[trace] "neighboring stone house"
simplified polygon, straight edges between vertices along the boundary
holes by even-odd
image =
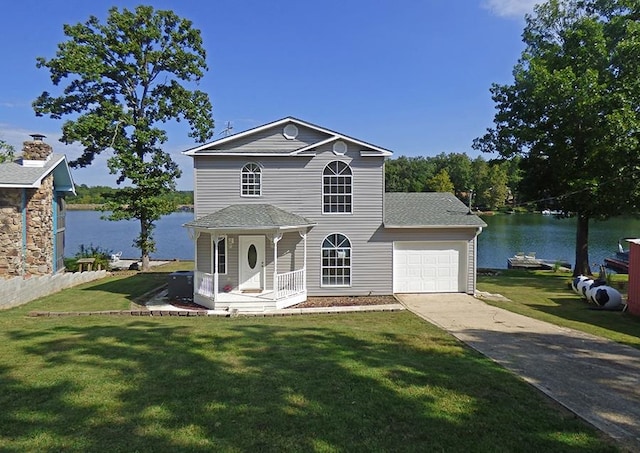
[[[22,156],[11,162],[0,163],[0,278],[24,277],[54,274],[64,270],[65,196],[76,193],[69,167],[65,156],[61,154],[54,154],[50,145],[44,142],[42,135],[33,135],[34,141],[25,141]]]
[[[284,308],[305,300],[308,296],[359,296],[414,292],[475,292],[477,236],[486,224],[451,193],[385,193],[384,161],[392,152],[375,145],[292,117],[288,117],[241,133],[219,139],[184,152],[194,160],[195,220],[185,225],[195,241],[194,301],[208,307],[244,310]]]

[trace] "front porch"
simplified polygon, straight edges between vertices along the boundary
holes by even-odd
[[[210,273],[195,271],[194,276],[194,302],[209,308],[246,311],[264,311],[285,308],[303,302],[307,299],[306,282],[306,269],[276,274],[276,292],[271,289],[258,292],[247,292],[236,289],[214,293],[214,286],[215,275]]]
[[[194,302],[211,309],[224,309],[244,311],[264,311],[286,308],[306,300],[307,296],[306,278],[307,242],[307,231],[314,225],[305,219],[270,205],[233,205],[186,224],[195,243]]]

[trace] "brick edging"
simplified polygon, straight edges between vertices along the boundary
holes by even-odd
[[[356,313],[371,312],[393,312],[406,310],[406,308],[400,304],[386,304],[384,305],[343,306],[290,309],[285,309],[262,312],[246,312],[228,311],[202,310],[117,310],[95,311],[64,312],[46,311],[32,311],[28,313],[28,317],[51,317],[96,316],[136,316],[143,317],[147,316],[154,317],[160,316],[185,317],[269,317],[321,314]]]

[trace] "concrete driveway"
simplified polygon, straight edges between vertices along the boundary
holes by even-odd
[[[491,306],[469,295],[457,294],[406,294],[396,295],[405,306],[417,315],[447,331],[476,350],[517,374],[546,394],[594,426],[625,444],[634,451],[640,451],[640,350],[574,330],[557,326]]]

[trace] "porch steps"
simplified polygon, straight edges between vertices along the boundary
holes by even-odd
[[[276,301],[270,301],[266,300],[264,301],[253,301],[249,302],[245,301],[237,302],[215,302],[216,310],[222,310],[242,312],[260,312],[276,310]]]

